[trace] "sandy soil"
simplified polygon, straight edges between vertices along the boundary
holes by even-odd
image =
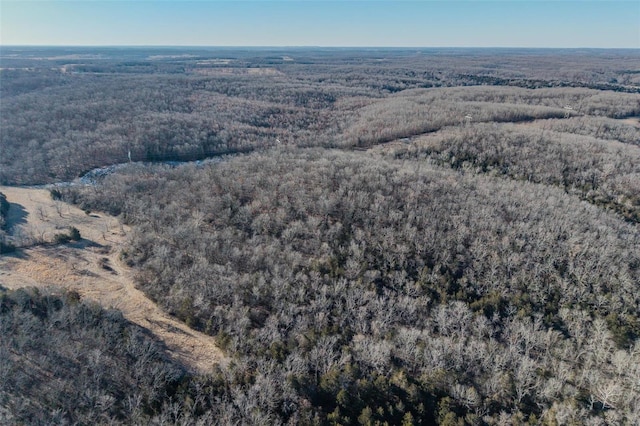
[[[116,218],[100,213],[87,214],[78,208],[59,201],[53,201],[48,190],[10,187],[0,187],[0,192],[4,193],[11,205],[7,220],[9,232],[19,245],[37,242],[51,242],[56,234],[66,234],[70,226],[77,227],[83,239],[77,242],[61,245],[44,244],[21,249],[14,253],[0,256],[0,285],[12,289],[28,286],[42,287],[55,286],[76,291],[84,298],[95,301],[107,308],[113,307],[121,310],[126,318],[150,331],[165,344],[172,356],[195,372],[205,373],[218,363],[226,360],[212,337],[193,330],[164,312],[141,292],[135,288],[131,270],[119,260],[119,254],[129,231],[127,227],[120,224]]]

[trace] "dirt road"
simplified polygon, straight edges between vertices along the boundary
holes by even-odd
[[[149,330],[166,345],[173,357],[195,372],[206,373],[215,365],[226,360],[212,337],[193,330],[164,312],[141,292],[135,288],[131,270],[119,260],[119,255],[129,229],[119,223],[116,218],[100,213],[87,214],[78,208],[59,201],[52,200],[48,190],[7,187],[0,187],[0,192],[4,193],[11,204],[7,222],[10,235],[18,239],[17,244],[28,244],[53,241],[56,234],[66,234],[71,225],[79,230],[82,240],[62,245],[41,245],[22,249],[9,255],[0,255],[0,285],[12,289],[28,286],[42,287],[55,286],[76,291],[84,298],[95,301],[106,308],[112,307],[121,310],[127,319]]]

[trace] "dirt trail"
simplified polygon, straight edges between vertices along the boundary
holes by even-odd
[[[135,288],[131,270],[119,260],[119,254],[129,229],[119,223],[116,218],[100,213],[87,214],[78,208],[59,201],[54,201],[47,190],[10,187],[0,187],[0,192],[4,193],[11,204],[8,219],[9,234],[13,236],[18,245],[52,241],[56,234],[66,234],[70,226],[77,227],[83,240],[63,245],[43,245],[22,249],[13,254],[0,256],[0,285],[12,289],[28,286],[44,287],[52,285],[76,291],[84,298],[92,300],[107,308],[112,307],[121,310],[127,319],[149,330],[166,345],[173,357],[196,372],[207,373],[214,365],[226,360],[212,337],[193,330],[165,313],[141,292]]]

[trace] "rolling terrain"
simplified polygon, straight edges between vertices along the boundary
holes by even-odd
[[[402,49],[58,49],[34,48],[8,56],[1,82],[0,189],[0,324],[10,338],[0,342],[0,422],[115,424],[491,425],[640,424],[640,57],[636,50]],[[50,190],[16,187],[73,180],[95,167],[119,166]],[[67,394],[82,404],[65,404]],[[29,374],[39,362],[43,374]]]

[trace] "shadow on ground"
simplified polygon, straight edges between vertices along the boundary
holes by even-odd
[[[6,229],[10,232],[17,226],[27,224],[27,218],[29,214],[21,204],[15,203],[9,203],[10,207],[7,214],[6,219]]]

